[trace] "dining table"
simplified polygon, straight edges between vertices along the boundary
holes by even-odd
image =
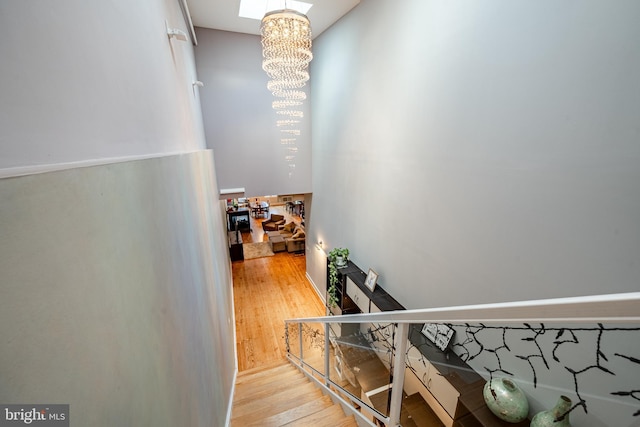
[[[251,212],[253,217],[262,216],[263,214],[268,215],[269,211],[269,206],[270,206],[268,202],[262,201],[264,202],[260,202],[256,203],[250,205]]]

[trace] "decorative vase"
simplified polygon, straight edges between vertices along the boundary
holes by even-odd
[[[499,418],[507,422],[516,423],[522,421],[527,417],[529,409],[528,401],[526,396],[522,391],[512,380],[505,378],[495,378],[485,384],[483,391],[483,397],[489,409]]]
[[[537,413],[533,418],[530,425],[532,427],[571,427],[568,411],[571,409],[572,402],[569,397],[562,395],[554,407],[550,410]]]
[[[338,267],[342,267],[346,265],[346,260],[341,256],[336,256],[336,264]]]

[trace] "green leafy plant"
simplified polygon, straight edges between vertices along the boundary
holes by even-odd
[[[329,282],[330,284],[328,290],[328,299],[327,304],[332,308],[336,306],[338,301],[336,294],[338,279],[337,272],[337,268],[334,263],[329,263]]]
[[[336,259],[339,257],[343,258],[345,262],[348,260],[349,253],[349,249],[345,248],[334,248],[329,252],[328,256],[331,263],[336,263]]]
[[[336,262],[338,257],[342,257],[346,263],[347,259],[348,261],[349,250],[345,248],[335,248],[328,253],[329,264],[329,287],[327,291],[328,295],[328,299],[327,304],[332,308],[336,306],[338,302],[337,296],[336,294],[337,290],[338,278],[338,266]]]

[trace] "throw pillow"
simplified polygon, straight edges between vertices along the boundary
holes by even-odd
[[[295,224],[294,222],[290,222],[286,224],[285,225],[283,229],[285,231],[293,233],[293,232],[295,228]]]
[[[295,239],[304,238],[305,236],[305,232],[301,230],[298,229],[297,232],[290,238]]]

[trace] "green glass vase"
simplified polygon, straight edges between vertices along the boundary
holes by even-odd
[[[569,397],[562,395],[559,399],[555,406],[550,410],[537,413],[533,418],[529,427],[570,427],[569,415],[568,412],[571,407],[572,403],[571,399]]]
[[[529,408],[528,399],[522,390],[512,380],[505,378],[495,378],[485,384],[483,391],[483,397],[489,409],[499,418],[507,422],[516,423],[522,421],[527,418]]]

